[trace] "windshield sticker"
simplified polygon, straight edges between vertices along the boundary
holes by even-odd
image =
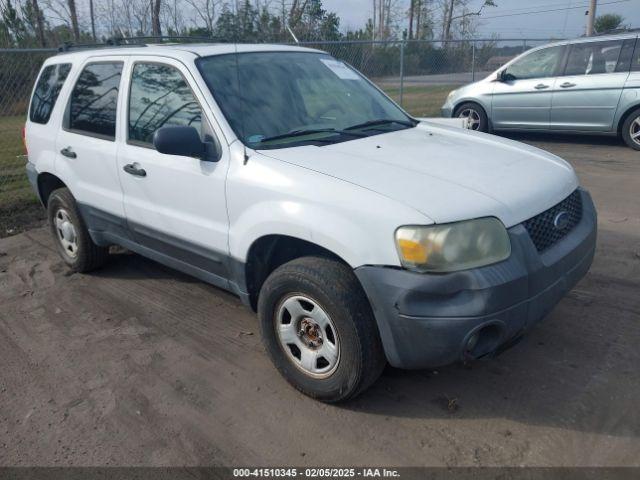
[[[320,61],[326,66],[337,76],[341,79],[348,80],[360,80],[359,76],[342,62],[336,60],[322,59]]]

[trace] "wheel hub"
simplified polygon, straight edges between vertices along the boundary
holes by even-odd
[[[311,319],[307,317],[302,319],[300,323],[299,336],[304,344],[313,349],[317,349],[321,347],[323,343],[322,332],[320,326]]]
[[[65,240],[69,242],[73,242],[75,239],[75,230],[72,224],[68,221],[64,221],[61,226],[61,229],[62,235]]]

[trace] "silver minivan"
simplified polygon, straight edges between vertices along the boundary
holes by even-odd
[[[532,49],[515,58],[482,80],[462,87],[450,93],[442,109],[445,117],[467,117],[471,129],[482,131],[540,131],[620,135],[630,147],[640,151],[640,43],[636,32],[612,36],[592,37],[559,42]]]

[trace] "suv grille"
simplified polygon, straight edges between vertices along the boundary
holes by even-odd
[[[578,224],[582,217],[582,198],[579,190],[576,190],[564,200],[547,210],[528,220],[523,223],[539,253],[549,248],[566,235]]]

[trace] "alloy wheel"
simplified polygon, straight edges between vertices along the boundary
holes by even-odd
[[[480,114],[476,110],[469,108],[463,110],[458,114],[458,118],[464,118],[468,121],[469,129],[474,130],[479,130],[481,121]]]
[[[629,129],[629,133],[630,137],[634,143],[640,145],[640,116],[638,116],[630,125]]]

